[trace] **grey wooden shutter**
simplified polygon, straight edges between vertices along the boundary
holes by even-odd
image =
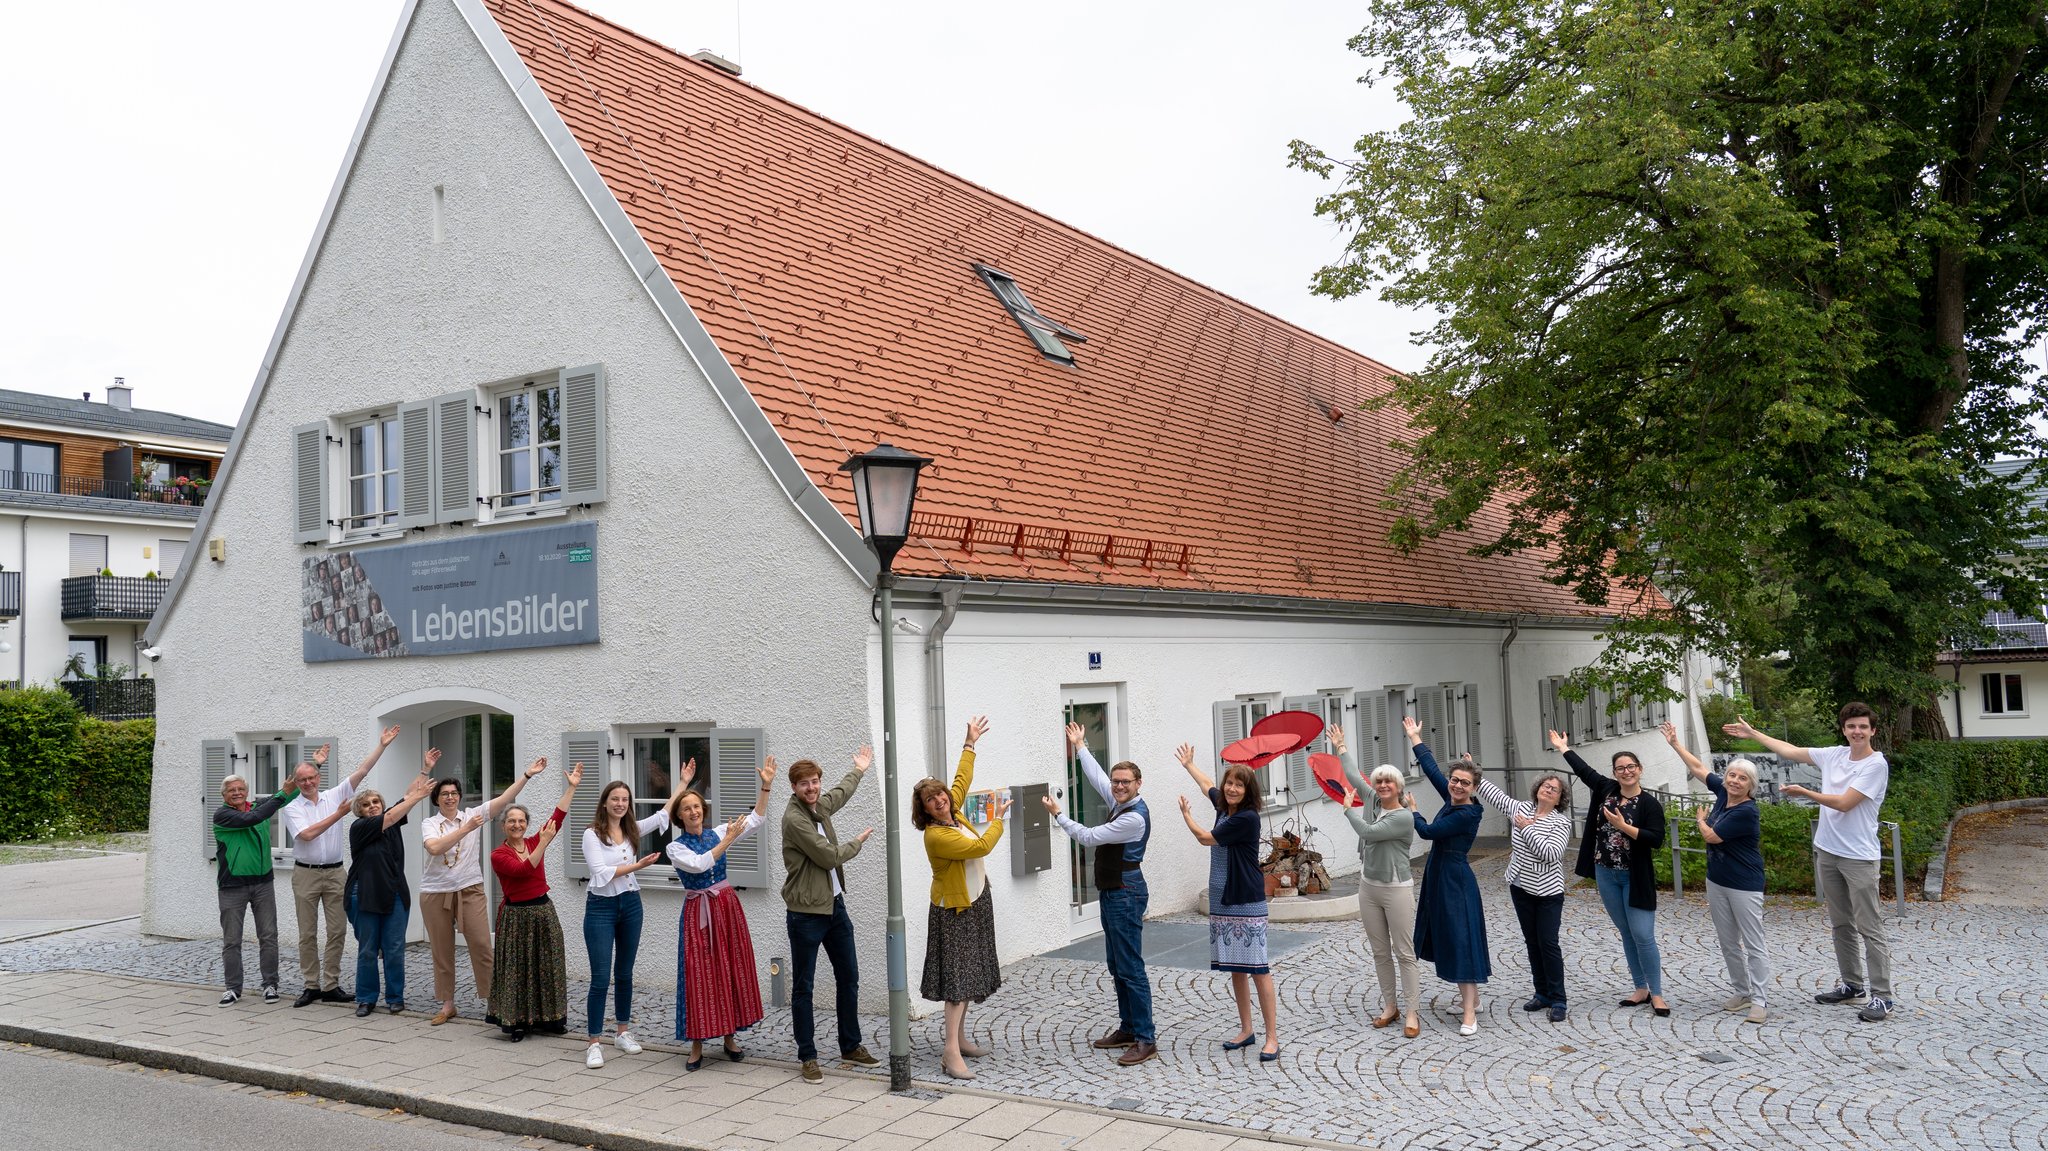
[[[1388,735],[1388,696],[1384,690],[1360,692],[1354,697],[1358,717],[1357,724],[1358,730],[1350,741],[1356,762],[1362,775],[1369,776],[1373,768],[1382,763],[1391,763]]]
[[[1463,685],[1464,719],[1464,741],[1462,750],[1472,755],[1475,760],[1482,760],[1485,754],[1481,741],[1482,730],[1480,686],[1474,682]]]
[[[327,444],[328,426],[324,420],[295,427],[292,433],[292,447],[294,467],[294,541],[300,543],[320,543],[329,540],[328,509],[330,499]]]
[[[313,754],[324,744],[329,747],[329,758],[322,768],[321,789],[330,788],[349,773],[341,767],[341,745],[337,736],[304,736],[299,747],[300,762],[311,762]],[[297,762],[291,765],[291,770],[295,775]],[[286,783],[292,782],[287,778]]]
[[[760,784],[758,773],[764,762],[765,740],[763,728],[715,728],[709,733],[713,811],[719,821],[728,820],[753,808]],[[769,827],[764,826],[727,849],[724,857],[728,883],[739,888],[766,887],[768,878],[766,840]]]
[[[434,461],[433,411],[430,401],[418,401],[400,405],[396,413],[399,429],[399,505],[396,526],[407,529],[434,523],[433,493]]]
[[[1430,748],[1440,767],[1447,771],[1453,758],[1451,750],[1449,709],[1450,697],[1446,688],[1431,685],[1417,690],[1417,718],[1421,724],[1424,743]]]
[[[232,740],[203,740],[201,744],[200,763],[201,769],[201,830],[205,858],[210,861],[216,858],[217,844],[213,830],[213,813],[222,804],[221,791],[224,780],[230,772],[235,744]]]
[[[603,731],[565,732],[562,738],[562,762],[566,770],[579,762],[584,766],[583,780],[572,797],[560,838],[565,842],[566,877],[589,879],[590,871],[582,852],[582,832],[594,822],[599,795],[611,778],[607,733]]]
[[[601,364],[593,364],[565,369],[561,374],[562,445],[562,501],[567,504],[601,503],[606,497],[605,477],[607,460],[605,430],[607,412],[605,371]]]
[[[1220,763],[1221,752],[1230,745],[1244,738],[1247,732],[1244,703],[1236,699],[1212,703],[1212,722],[1214,738],[1213,761]]]
[[[1315,786],[1312,772],[1307,763],[1310,748],[1306,747],[1282,757],[1285,767],[1283,777],[1277,782],[1277,786],[1289,792],[1289,802],[1306,802],[1320,792]],[[1283,710],[1299,710],[1318,715],[1323,714],[1320,696],[1298,696],[1283,698]],[[1269,789],[1276,785],[1269,783]]]
[[[1556,714],[1556,697],[1553,682],[1547,677],[1540,677],[1536,686],[1536,695],[1541,727],[1544,733],[1544,742],[1547,747],[1547,736],[1549,731],[1562,730],[1558,724]]]
[[[435,397],[431,400],[434,450],[432,523],[468,522],[477,519],[476,438],[475,393],[469,389]]]

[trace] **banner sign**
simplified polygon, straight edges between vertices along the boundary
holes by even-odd
[[[597,643],[596,524],[581,522],[554,527],[490,533],[427,543],[333,552],[302,561],[302,656],[308,662],[450,654]]]

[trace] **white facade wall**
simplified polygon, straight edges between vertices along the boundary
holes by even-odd
[[[261,400],[249,419],[207,535],[227,541],[226,563],[189,559],[190,582],[163,624],[156,785],[144,930],[184,938],[218,934],[214,872],[201,855],[198,755],[201,740],[270,732],[339,736],[338,762],[352,767],[383,723],[406,729],[369,781],[394,799],[417,770],[426,726],[483,705],[514,714],[518,763],[542,754],[558,762],[562,732],[683,721],[766,728],[769,751],[785,763],[805,752],[836,765],[870,736],[862,671],[869,593],[780,493],[451,5],[425,2],[399,55]],[[292,544],[289,433],[294,425],[357,408],[412,400],[551,367],[598,362],[609,372],[609,500],[584,514],[599,522],[599,645],[463,656],[307,664],[300,657],[299,562],[319,549]],[[681,894],[650,891],[640,978],[655,985],[672,976]],[[553,849],[550,870],[574,970],[581,972],[581,885],[561,878],[566,837]],[[783,953],[780,896],[772,889],[742,895],[761,933],[760,959]],[[864,924],[882,919],[881,885],[856,883],[852,911]],[[880,823],[879,787],[858,795],[842,824]],[[542,818],[560,791],[557,772],[531,786],[523,799]],[[281,934],[287,949],[296,937],[286,875],[279,875]],[[866,988],[884,987],[880,946],[863,949]],[[445,193],[444,241],[433,242],[435,187]],[[435,526],[414,541],[493,529]],[[415,883],[422,852],[410,831]]]
[[[2034,661],[1989,661],[1962,663],[1958,688],[1948,691],[1944,706],[1951,737],[1971,740],[2048,738],[2048,697],[2036,694],[2048,690],[2048,664]],[[1982,681],[1987,674],[1999,676],[1998,711],[1987,709],[1987,690]],[[2015,711],[2009,706],[2011,689],[2005,678],[2011,676],[2020,676],[2019,708]]]
[[[0,678],[47,685],[57,679],[67,658],[67,640],[72,636],[104,636],[108,662],[150,672],[147,662],[138,657],[135,643],[146,624],[138,622],[81,620],[68,622],[61,618],[62,581],[71,575],[69,564],[70,536],[75,533],[107,536],[107,565],[116,576],[138,578],[160,569],[162,539],[190,540],[192,520],[0,509],[0,566],[23,575],[22,612],[20,619],[0,630],[16,650],[0,656]]]

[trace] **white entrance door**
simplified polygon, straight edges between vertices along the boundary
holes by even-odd
[[[1091,826],[1103,822],[1110,806],[1087,779],[1065,741],[1064,728],[1067,723],[1079,723],[1084,730],[1084,745],[1104,768],[1123,758],[1121,690],[1118,685],[1090,685],[1064,688],[1060,740],[1067,767],[1065,814],[1078,823]],[[1071,895],[1071,926],[1074,937],[1100,930],[1099,893],[1093,881],[1092,851],[1070,842]]]

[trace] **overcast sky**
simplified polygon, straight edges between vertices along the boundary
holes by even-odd
[[[1399,368],[1420,367],[1416,316],[1367,299],[1331,303],[1308,293],[1312,273],[1340,251],[1341,237],[1311,211],[1323,182],[1285,166],[1286,143],[1299,136],[1336,150],[1401,115],[1388,90],[1356,83],[1369,64],[1344,48],[1364,19],[1362,3],[1038,2],[1026,5],[788,0],[587,0],[597,13],[685,53],[708,48],[743,63],[746,79],[892,145]],[[125,376],[139,405],[233,424],[243,404],[401,9],[396,0],[352,0],[315,6],[260,0],[114,1],[23,6],[8,21],[15,50],[0,77],[0,92],[14,111],[11,176],[0,184],[0,291],[7,370],[0,387],[101,399],[113,376]]]

